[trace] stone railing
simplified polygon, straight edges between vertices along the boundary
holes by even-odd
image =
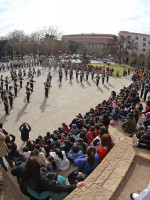
[[[68,196],[67,196],[65,200],[105,200],[109,200],[117,189],[127,172],[135,156],[135,151],[133,147],[132,146],[131,138],[125,137],[123,140],[118,142],[104,159],[99,165],[85,181],[85,186],[81,188],[77,188]]]

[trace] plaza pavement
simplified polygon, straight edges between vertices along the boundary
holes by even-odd
[[[35,79],[36,83],[34,83],[34,91],[31,96],[30,103],[27,104],[25,87],[28,80],[25,76],[23,83],[23,88],[18,90],[18,97],[14,98],[14,109],[10,110],[10,115],[6,115],[5,112],[3,102],[0,103],[0,122],[3,123],[5,129],[10,133],[16,135],[16,142],[19,148],[23,145],[23,142],[21,141],[19,127],[23,122],[28,122],[32,129],[30,133],[30,138],[35,139],[39,135],[45,136],[46,132],[49,131],[52,133],[56,129],[64,122],[68,125],[74,117],[75,118],[78,113],[85,114],[90,108],[94,108],[97,104],[102,102],[104,99],[108,99],[112,90],[114,90],[118,93],[123,86],[128,86],[132,82],[130,76],[119,78],[114,77],[110,77],[109,82],[102,85],[102,80],[100,79],[99,87],[96,86],[95,81],[91,79],[91,75],[89,75],[89,80],[88,82],[84,80],[82,84],[76,80],[74,72],[73,80],[70,83],[69,76],[67,80],[63,71],[62,84],[58,80],[58,69],[51,68],[52,80],[52,86],[50,89],[48,98],[45,98],[44,93],[45,93],[44,84],[43,84],[46,80],[49,69],[41,69],[42,74],[38,78],[35,74],[34,81]],[[4,77],[9,76],[10,78],[10,72],[0,72],[0,76],[2,73]],[[9,84],[12,85],[12,82]]]

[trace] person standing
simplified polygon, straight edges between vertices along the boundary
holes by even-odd
[[[89,72],[87,70],[86,73],[86,81],[88,81]]]
[[[109,80],[109,74],[107,72],[106,78],[107,84]]]
[[[20,88],[22,88],[22,83],[24,79],[23,80],[22,75],[19,76]]]
[[[9,115],[9,109],[8,98],[7,93],[8,92],[4,91],[4,101],[3,99],[4,103],[5,111],[6,115]]]
[[[98,88],[100,78],[99,74],[97,74],[96,78],[95,76],[96,80],[96,85]]]
[[[1,85],[3,86],[4,85],[4,81],[3,76],[2,74],[0,79],[1,81]]]
[[[9,82],[8,81],[8,77],[5,78],[5,84],[6,90],[8,93],[8,86]]]
[[[104,84],[105,76],[103,73],[102,78],[102,84]]]
[[[67,79],[68,72],[68,68],[66,66],[65,70],[65,74]]]
[[[9,150],[8,149],[5,142],[6,137],[3,132],[1,128],[0,131],[0,163],[4,170],[7,171],[7,168],[4,162],[3,163],[3,158],[4,156],[6,160],[11,168],[13,167],[13,165],[9,158],[8,153]]]
[[[92,79],[93,81],[94,75],[94,70],[92,70],[92,75],[91,73]]]
[[[9,88],[8,95],[11,109],[13,109],[13,96],[14,96],[12,92],[12,86],[9,86]]]
[[[29,82],[27,82],[27,84],[25,88],[26,89],[27,99],[28,104],[30,101],[30,96],[31,90]]]
[[[70,82],[72,79],[73,73],[72,68],[69,73],[70,77]]]
[[[49,81],[49,86],[50,88],[52,78],[51,73],[50,71],[47,76],[47,78]]]
[[[17,97],[17,94],[18,90],[17,89],[19,85],[17,85],[17,80],[14,80],[14,89],[15,97]]]
[[[34,84],[32,83],[37,82],[33,80],[34,76],[32,76],[30,82],[31,92],[33,92],[33,88]]]
[[[47,79],[48,80],[44,83],[45,89],[45,97],[49,97],[48,96],[49,87],[53,87],[49,85],[49,80]]]
[[[62,82],[62,70],[60,70],[59,73],[59,81]]]
[[[19,131],[21,132],[21,140],[23,141],[27,141],[29,138],[29,133],[31,130],[31,128],[29,124],[27,123],[21,123],[23,124],[19,127]]]
[[[82,84],[82,79],[83,79],[82,75],[83,75],[81,71],[80,73],[80,81]]]
[[[77,68],[76,71],[76,79],[78,79],[79,70]]]

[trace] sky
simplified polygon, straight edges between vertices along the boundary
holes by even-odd
[[[0,36],[4,36],[11,32],[15,30],[23,30],[27,34],[33,33],[39,29],[39,28],[51,26],[56,27],[61,33],[65,35],[69,34],[92,33],[102,33],[113,34],[117,35],[119,31],[127,31],[141,33],[150,34],[150,0],[0,0]]]

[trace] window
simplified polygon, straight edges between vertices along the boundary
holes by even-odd
[[[138,37],[135,37],[136,40],[138,40]]]
[[[145,49],[142,50],[145,51]]]
[[[146,46],[146,43],[143,43],[143,46]]]
[[[143,38],[143,41],[146,41],[146,38]]]

